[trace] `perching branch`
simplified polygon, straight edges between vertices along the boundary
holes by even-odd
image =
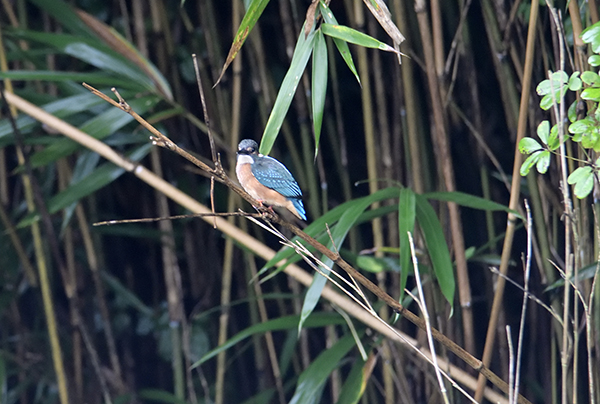
[[[83,83],[86,88],[96,95],[118,108],[129,114],[153,135],[150,138],[154,144],[172,151],[183,157],[239,195],[262,213],[261,217],[268,222],[282,226],[300,238],[331,260],[357,281],[381,300],[397,313],[402,315],[416,326],[425,331],[426,327],[425,321],[407,309],[344,260],[339,254],[335,253],[293,224],[282,219],[270,209],[263,206],[229,178],[218,162],[213,169],[209,166],[178,146],[137,114],[118,93],[113,87],[113,91],[118,98],[118,102],[114,100],[87,84]],[[435,328],[431,328],[431,333],[434,338],[475,370],[484,376],[504,393],[508,394],[508,384],[485,366],[480,361]],[[520,394],[517,403],[526,404],[532,403]]]

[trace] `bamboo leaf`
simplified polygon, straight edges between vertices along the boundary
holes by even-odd
[[[360,85],[361,84],[356,67],[355,67],[352,56],[349,49],[347,42],[337,38],[332,38],[339,52],[343,59],[346,63],[348,67],[354,75]],[[329,8],[325,3],[321,1],[319,5],[324,21],[329,24],[338,25],[338,22]]]
[[[298,84],[307,64],[312,52],[315,34],[314,30],[306,37],[302,34],[299,35],[290,66],[284,78],[280,88],[272,110],[264,130],[261,142],[259,149],[261,154],[268,155],[277,137],[284,119],[288,111],[297,88]]]
[[[219,76],[215,84],[215,86],[219,83],[228,67],[237,55],[253,27],[269,2],[269,0],[253,0],[246,12],[238,29],[235,37],[228,54],[227,58]]]
[[[516,211],[511,209],[507,206],[498,203],[478,196],[454,191],[456,192],[432,192],[423,194],[422,196],[428,199],[432,199],[449,202],[454,202],[459,205],[475,209],[487,211],[503,211],[517,215],[518,218],[522,216]]]
[[[409,273],[409,270],[412,266],[411,254],[408,233],[414,231],[416,212],[415,202],[416,200],[414,192],[408,188],[401,188],[398,206],[398,226],[400,250],[399,264],[401,269],[399,291],[399,300],[401,301],[403,297]]]
[[[364,393],[368,379],[365,377],[366,367],[370,366],[366,362],[359,357],[354,363],[351,370],[346,379],[341,389],[337,404],[357,404]]]
[[[174,404],[187,404],[186,400],[178,397],[174,394],[168,391],[159,389],[142,389],[136,394],[142,399],[149,400],[158,402]]]
[[[328,66],[327,53],[327,49],[324,37],[321,30],[318,30],[315,37],[315,42],[313,55],[312,82],[312,98],[313,118],[315,142],[315,158],[318,153],[325,102],[327,87],[327,70]]]
[[[400,44],[406,39],[401,33],[398,28],[394,23],[391,18],[391,14],[387,6],[383,0],[364,0],[364,2],[380,24],[392,39],[392,40],[396,46]]]
[[[83,179],[55,195],[47,202],[47,208],[50,214],[55,213],[75,202],[76,202],[111,183],[125,173],[125,169],[110,163],[105,163],[98,168]],[[128,155],[128,158],[133,161],[138,161],[147,155],[152,146],[150,142],[138,148]],[[36,211],[24,217],[18,225],[18,227],[24,227],[29,225],[34,221],[39,219],[39,215]]]
[[[136,49],[136,47],[128,41],[113,28],[105,24],[91,15],[81,10],[76,10],[77,15],[83,20],[85,24],[93,30],[99,38],[113,50],[137,66],[151,79],[159,93],[169,100],[173,99],[172,91],[168,82],[153,63],[152,63]]]
[[[96,139],[103,139],[112,134],[134,120],[133,117],[117,108],[109,108],[104,112],[94,117],[81,126],[80,129]],[[46,148],[32,155],[31,160],[32,167],[38,167],[46,165],[70,154],[82,146],[72,140],[65,138],[60,138]],[[130,105],[137,113],[143,114],[156,104],[160,99],[154,95],[131,100]]]
[[[416,210],[416,217],[423,234],[438,283],[444,296],[452,307],[455,290],[455,281],[453,271],[453,267],[448,248],[441,225],[433,209],[425,197],[426,196],[415,194]]]
[[[268,331],[285,330],[292,330],[296,328],[299,320],[299,316],[294,315],[276,318],[263,323],[258,323],[243,330],[236,334],[223,344],[207,353],[198,361],[193,364],[192,369],[214,357],[221,352],[225,351],[239,342],[255,334],[261,334]],[[310,328],[316,328],[323,327],[327,325],[332,325],[345,324],[344,319],[336,313],[313,313],[305,322],[305,327]]]
[[[380,191],[363,198],[352,201],[346,204],[346,208],[335,227],[332,228],[331,235],[333,242],[329,241],[327,245],[328,249],[338,248],[342,245],[349,231],[355,224],[361,215],[367,208],[381,197],[389,192],[383,192]],[[298,327],[300,332],[304,321],[314,309],[321,295],[322,290],[326,283],[326,278],[319,273],[315,273],[312,283],[308,289],[302,306],[301,317]],[[325,257],[321,260],[326,267],[330,267],[334,264],[330,259]],[[321,269],[325,274],[329,274],[329,270],[322,268]],[[393,194],[397,195],[397,189],[395,189]]]
[[[346,335],[330,348],[320,354],[299,377],[295,393],[290,401],[290,404],[298,404],[319,403],[324,385],[333,370],[338,367],[340,361],[350,350],[354,345],[354,340],[351,335]]]
[[[117,53],[107,47],[96,39],[88,39],[66,34],[58,34],[43,32],[37,32],[21,30],[16,30],[11,33],[19,38],[26,39],[54,47],[58,51],[64,53],[93,66],[103,71],[113,73],[117,77],[131,79],[127,88],[140,89],[146,89],[154,93],[159,92],[152,80],[137,67]]]
[[[41,108],[47,112],[59,118],[64,119],[74,114],[91,109],[99,105],[103,105],[106,103],[98,97],[86,91],[86,92],[68,97],[45,104]],[[0,147],[13,143],[13,130],[9,120],[2,120],[0,123]],[[22,134],[26,133],[39,123],[32,118],[26,115],[20,115],[16,121],[17,127]],[[129,92],[122,93],[125,97]]]
[[[307,227],[304,231],[324,244],[329,240],[329,236],[325,231],[325,225],[328,224],[332,228],[342,215],[350,206],[358,201],[358,199],[346,202],[336,207],[314,221]],[[295,262],[301,259],[294,250],[284,246],[271,260],[266,263],[260,271],[259,275],[263,273],[276,264],[285,259],[287,265],[291,262]],[[373,195],[375,202],[397,197],[400,189],[393,187],[379,190],[379,191]],[[371,211],[364,212],[361,216],[360,221],[369,220],[396,209],[396,207],[380,208],[377,212]],[[285,267],[281,267],[273,273],[276,274]],[[291,240],[294,242],[299,239],[296,237]],[[273,275],[272,273],[269,278]]]
[[[323,33],[329,36],[343,40],[347,42],[365,47],[377,49],[390,52],[398,53],[398,51],[392,47],[366,34],[346,26],[329,24],[326,23],[321,25],[321,29]]]
[[[124,88],[131,87],[131,82],[128,80],[122,80],[120,79],[102,72],[93,72],[87,73],[71,72],[49,71],[42,71],[38,70],[30,71],[12,70],[14,71],[0,72],[0,78],[4,79],[5,78],[15,80],[37,80],[53,82],[68,81],[72,81],[78,83],[85,82],[97,85],[106,85],[122,87]]]
[[[53,17],[64,27],[70,32],[79,36],[90,38],[94,38],[95,36],[88,26],[78,16],[74,7],[63,1],[59,0],[32,0],[30,1]]]

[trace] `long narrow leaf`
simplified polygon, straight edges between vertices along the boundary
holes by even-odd
[[[332,38],[340,54],[346,63],[351,72],[353,73],[359,84],[361,84],[359,76],[347,43],[347,42],[337,38]],[[321,1],[319,4],[320,10],[325,22],[329,24],[338,25],[337,21],[333,14],[327,5],[326,5]]]
[[[268,155],[272,147],[279,132],[295,93],[301,77],[305,69],[312,52],[315,34],[314,30],[305,38],[302,29],[299,35],[290,66],[285,76],[280,88],[272,110],[266,125],[264,131],[260,146],[260,153],[264,155]]]
[[[19,71],[14,71],[0,72],[0,78],[6,78],[14,80],[29,80],[52,81],[71,81],[79,83],[84,82],[99,85],[123,87],[123,88],[132,86],[131,85],[130,81],[120,79],[110,75],[100,72],[92,72],[88,73],[72,72],[46,71],[35,70],[31,71],[17,70]]]
[[[350,350],[355,344],[352,335],[346,335],[330,348],[320,354],[300,376],[298,382],[294,395],[290,401],[290,404],[298,404],[319,403],[323,387],[325,383],[334,369],[339,366],[340,361]]]
[[[94,117],[81,126],[80,129],[96,139],[103,139],[112,134],[134,120],[132,116],[116,108],[108,108],[105,112]],[[37,167],[46,165],[70,154],[82,146],[77,143],[69,139],[61,138],[45,149],[35,154],[31,157],[31,163],[33,167]],[[140,114],[144,113],[156,104],[160,99],[154,95],[131,100],[129,104],[133,110]]]
[[[400,195],[398,207],[399,222],[398,226],[400,246],[400,265],[401,269],[399,299],[401,301],[403,297],[408,277],[409,270],[412,266],[411,261],[411,254],[408,235],[408,232],[413,232],[414,228],[416,215],[415,196],[414,192],[408,188],[402,188],[400,191]]]
[[[298,322],[299,317],[295,315],[277,318],[263,323],[258,323],[243,330],[218,347],[208,352],[198,361],[191,366],[193,368],[198,366],[241,341],[255,334],[264,333],[268,331],[285,330],[294,329]],[[314,313],[305,323],[305,327],[323,327],[327,325],[334,325],[343,324],[346,322],[336,313]]]
[[[80,112],[88,110],[98,105],[102,105],[106,104],[103,100],[87,91],[84,93],[68,97],[52,102],[46,104],[42,106],[43,110],[54,115],[59,118],[63,119]],[[13,130],[9,120],[2,120],[0,123],[0,148],[13,142]],[[16,121],[17,127],[21,133],[27,132],[32,128],[40,124],[32,118],[26,115],[20,115]],[[128,93],[122,95],[126,97]]]
[[[441,225],[433,209],[425,197],[421,195],[415,194],[416,210],[416,216],[424,237],[437,280],[443,295],[452,307],[455,291],[455,282],[451,258]]]
[[[346,26],[330,24],[322,24],[321,29],[323,33],[329,36],[343,40],[347,42],[365,47],[377,49],[390,52],[398,53],[398,51],[392,47],[366,34]]]
[[[367,362],[362,360],[361,358],[358,358],[353,365],[351,370],[343,385],[338,399],[337,404],[354,404],[358,403],[364,392],[366,387],[367,380],[365,376],[365,367]]]
[[[267,4],[269,3],[269,0],[253,0],[246,12],[239,27],[234,40],[229,51],[227,58],[215,85],[219,83],[224,73],[237,55],[245,41],[247,37],[259,18]]]
[[[327,48],[324,37],[320,29],[316,32],[313,56],[312,83],[312,95],[313,121],[315,141],[315,158],[318,153],[324,108],[327,89],[327,70],[328,66],[327,53]]]
[[[449,202],[454,202],[459,205],[475,209],[490,211],[504,211],[508,213],[512,213],[521,219],[521,215],[516,211],[511,209],[506,206],[490,200],[482,198],[477,196],[455,191],[456,192],[435,192],[422,194],[426,199],[432,199]]]
[[[125,173],[125,169],[110,163],[105,163],[85,178],[55,195],[48,201],[47,208],[50,214],[53,214],[86,196],[102,188],[115,180]],[[127,156],[133,161],[138,161],[147,155],[151,148],[152,144],[148,143],[138,148]],[[34,212],[24,217],[18,225],[18,227],[23,227],[38,219],[38,212]]]
[[[39,42],[53,47],[59,52],[64,53],[91,65],[105,72],[112,72],[117,77],[130,79],[130,85],[126,88],[145,89],[155,93],[159,92],[154,83],[144,72],[120,55],[106,46],[97,39],[87,39],[66,34],[59,34],[21,30],[14,30],[11,34],[23,39]]]
[[[331,250],[333,247],[340,248],[349,232],[364,211],[372,204],[378,200],[383,195],[387,195],[390,191],[388,190],[382,190],[361,199],[355,200],[348,204],[346,209],[335,226],[332,230],[331,235],[333,243],[331,241],[326,245]],[[302,328],[303,322],[313,311],[320,297],[326,282],[326,278],[319,273],[316,273],[304,299],[301,315],[301,320],[298,326],[299,330]],[[321,260],[325,266],[331,267],[333,263],[328,257]],[[398,189],[390,192],[397,195]],[[329,274],[328,270],[323,269],[324,274]]]

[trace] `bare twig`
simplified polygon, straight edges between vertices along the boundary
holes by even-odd
[[[514,394],[511,398],[512,402],[516,402],[516,398],[518,394],[520,382],[521,359],[523,348],[523,338],[529,291],[529,284],[532,250],[532,223],[530,207],[527,200],[524,201],[527,215],[527,248],[524,281],[524,292],[519,329],[517,348],[517,354],[515,360],[515,371]]]
[[[514,347],[513,346],[511,331],[511,328],[508,324],[506,327],[507,345],[508,343],[509,363],[509,403],[511,404],[515,403],[514,399],[515,371],[514,369],[515,365]]]
[[[175,215],[166,217],[150,218],[131,219],[115,220],[103,221],[94,223],[93,226],[100,226],[121,224],[128,223],[146,223],[167,220],[181,219],[203,217],[235,217],[240,216],[245,217],[249,216],[258,217],[262,217],[263,215],[259,213],[233,212],[225,212],[223,213],[201,213],[182,215]]]

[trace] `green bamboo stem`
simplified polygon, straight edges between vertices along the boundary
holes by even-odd
[[[519,172],[522,160],[522,155],[518,148],[518,143],[525,135],[527,128],[527,121],[531,87],[536,35],[536,30],[539,2],[533,1],[531,6],[527,40],[525,65],[523,75],[522,91],[520,104],[517,137],[515,144],[512,181],[510,195],[509,208],[517,210],[520,198],[520,184],[521,180]],[[491,360],[496,334],[496,327],[499,313],[501,309],[505,282],[504,277],[499,277],[496,284],[496,288],[488,325],[485,344],[482,358],[482,362],[485,366],[489,366]],[[516,216],[509,212],[505,238],[501,255],[500,274],[507,275],[515,228]],[[486,381],[485,378],[479,377],[477,388],[474,396],[476,401],[481,401]]]
[[[451,192],[456,191],[453,165],[451,159],[449,142],[445,119],[444,110],[441,100],[440,87],[435,70],[429,19],[425,6],[424,1],[420,0],[415,3],[415,10],[417,14],[418,22],[423,48],[430,99],[432,105],[434,121],[433,137],[436,144],[436,162],[439,168],[446,191]],[[457,203],[449,202],[448,207],[450,222],[450,227],[457,271],[459,301],[461,306],[465,344],[467,351],[474,352],[475,348],[473,329],[473,321],[471,291],[465,253],[462,225],[459,209]]]
[[[58,390],[61,404],[69,404],[69,398],[67,386],[67,380],[58,333],[58,329],[54,312],[54,305],[51,290],[46,257],[45,257],[41,231],[38,222],[34,222],[31,226],[38,273],[42,295],[44,310],[48,331],[54,368],[57,379]],[[28,210],[30,213],[36,211],[30,177],[26,173],[22,173],[22,177]],[[17,147],[17,155],[21,166],[25,164],[25,159],[21,149]]]
[[[424,137],[418,117],[417,109],[419,94],[416,88],[416,80],[413,67],[413,63],[408,62],[401,65],[402,81],[402,87],[404,94],[404,107],[406,111],[406,127],[407,129],[405,138],[408,145],[408,158],[406,164],[406,172],[411,174],[410,181],[415,192],[420,194],[425,192],[425,175],[423,165],[421,141]],[[399,0],[394,0],[393,5],[393,9],[397,22],[397,24],[401,32],[409,32],[408,27],[406,3]],[[414,46],[411,42],[411,38],[407,38],[407,46]]]

